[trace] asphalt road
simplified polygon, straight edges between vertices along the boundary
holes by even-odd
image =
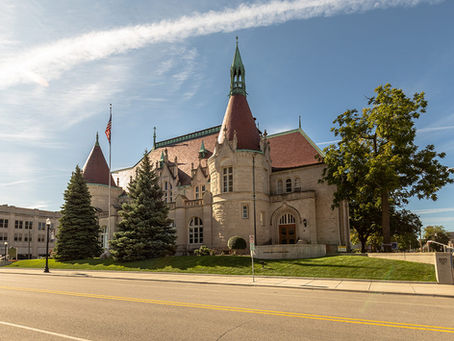
[[[319,290],[245,287],[222,285],[84,278],[75,278],[28,275],[0,274],[0,340],[213,340],[425,340],[454,340],[454,299],[400,295],[336,292]]]

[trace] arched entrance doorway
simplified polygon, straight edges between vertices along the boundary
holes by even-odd
[[[291,214],[290,213],[286,213],[280,217],[278,226],[279,230],[279,244],[295,244],[297,240],[296,235],[296,221],[295,217]]]

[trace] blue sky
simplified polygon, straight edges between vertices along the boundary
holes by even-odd
[[[420,146],[435,144],[437,151],[447,152],[444,164],[454,168],[454,23],[454,1],[404,0],[374,0],[230,1],[75,1],[71,2],[6,0],[0,3],[0,155],[0,204],[58,210],[63,202],[63,192],[76,164],[83,165],[94,143],[96,131],[100,132],[101,146],[107,156],[108,146],[104,133],[110,102],[114,110],[112,152],[112,169],[131,166],[137,162],[145,149],[152,146],[153,126],[157,126],[158,141],[220,124],[228,101],[229,71],[237,35],[246,72],[249,105],[261,128],[271,133],[296,128],[301,114],[303,130],[322,148],[335,139],[330,130],[334,118],[347,109],[363,107],[377,86],[388,82],[410,95],[423,90],[429,103],[427,113],[416,122],[418,129],[416,143]],[[424,224],[438,224],[454,232],[454,184],[440,190],[438,202],[413,199],[407,208],[419,214]]]

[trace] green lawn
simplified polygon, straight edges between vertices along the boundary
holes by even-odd
[[[341,278],[414,281],[435,281],[434,265],[402,261],[372,258],[360,256],[333,256],[313,259],[283,260],[257,260],[255,269],[257,275],[278,276],[291,276],[325,278]],[[251,263],[249,257],[239,256],[182,256],[160,258],[151,260],[125,263],[120,263],[109,260],[90,259],[67,262],[58,262],[52,259],[49,260],[49,267],[56,269],[110,270],[121,271],[139,271],[172,272],[247,275],[251,273]],[[39,260],[23,260],[12,263],[7,267],[30,268],[44,268],[45,259]]]

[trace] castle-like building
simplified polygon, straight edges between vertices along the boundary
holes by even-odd
[[[348,208],[346,202],[338,208],[331,208],[335,187],[319,182],[324,166],[323,153],[301,128],[270,135],[258,129],[247,101],[245,70],[237,44],[230,72],[230,96],[222,124],[217,126],[158,142],[155,133],[153,147],[148,156],[159,177],[165,200],[170,208],[169,216],[172,220],[177,232],[177,253],[184,254],[204,245],[216,249],[226,249],[229,238],[238,235],[249,241],[249,235],[256,235],[256,245],[323,245],[329,253],[335,251],[339,245],[349,245]],[[108,167],[97,141],[83,169],[92,197],[93,206],[98,207],[101,226],[108,226],[107,203],[109,175]],[[110,220],[111,228],[110,238],[118,223],[117,211],[128,184],[135,175],[140,160],[133,167],[112,171],[111,213]]]

